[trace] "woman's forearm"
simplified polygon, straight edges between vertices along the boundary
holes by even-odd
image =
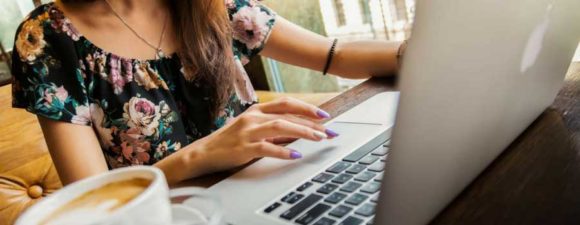
[[[328,57],[328,54],[333,42],[332,38],[325,37],[300,27],[288,21],[281,17],[279,17],[264,48],[260,54],[286,63],[319,71],[323,71]],[[388,76],[396,73],[398,68],[397,53],[401,42],[383,41],[376,40],[362,41],[345,41],[339,39],[335,49],[335,53],[329,68],[328,72],[346,78],[366,78],[370,76]]]
[[[108,170],[105,158],[94,130],[89,126],[83,126],[65,122],[52,120],[42,116],[37,116],[38,120],[43,132],[46,143],[62,184],[67,185],[71,183],[97,174],[106,172]]]
[[[339,41],[336,46],[335,53],[329,68],[329,73],[335,74],[347,78],[366,78],[369,76],[386,76],[396,74],[398,69],[397,52],[401,42],[375,41],[363,41],[341,42]]]

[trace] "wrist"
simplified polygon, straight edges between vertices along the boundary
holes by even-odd
[[[184,180],[192,178],[205,174],[205,170],[203,165],[204,159],[203,161],[204,156],[203,151],[200,151],[199,146],[195,142],[184,147],[178,151],[172,154],[153,165],[159,168],[164,172],[166,177],[167,181],[170,185],[180,182]]]

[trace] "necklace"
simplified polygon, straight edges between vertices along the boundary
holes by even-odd
[[[105,0],[106,3],[113,13],[130,31],[137,37],[150,47],[155,50],[155,59],[159,59],[164,57],[165,55],[162,50],[161,47],[162,42],[164,37],[167,23],[167,13],[165,16],[164,22],[162,30],[160,39],[157,45],[156,46],[151,43],[148,41],[129,25],[112,6],[109,1],[110,0]]]

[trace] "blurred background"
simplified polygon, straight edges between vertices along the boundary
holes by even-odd
[[[399,41],[409,38],[414,16],[415,0],[266,0],[262,2],[282,16],[305,28],[322,35],[338,38],[342,40],[363,40],[374,39]],[[245,67],[251,75],[255,89],[276,92],[305,93],[334,93],[341,92],[363,81],[338,78],[334,76],[324,76],[319,72],[296,67],[259,56]],[[0,85],[9,83],[10,75],[8,66],[10,62],[9,53],[12,49],[15,30],[22,19],[37,5],[48,2],[51,0],[1,0],[0,5],[0,62]],[[580,49],[576,54],[575,61],[580,61]]]

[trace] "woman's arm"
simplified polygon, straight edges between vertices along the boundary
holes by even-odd
[[[98,140],[93,130],[90,126],[84,126],[48,119],[42,116],[38,116],[39,121],[51,156],[63,185],[66,185],[78,180],[107,171],[108,168]]]
[[[84,126],[48,119],[38,115],[39,122],[41,126],[48,148],[62,184],[66,185],[79,180],[108,171],[108,167],[98,140],[94,131],[90,126]],[[169,183],[174,183],[185,178],[187,176],[197,176],[202,173],[201,169],[194,167],[200,163],[185,163],[188,161],[195,161],[197,154],[192,154],[188,157],[183,157],[183,154],[173,154],[158,163],[158,167],[163,170]],[[188,151],[195,152],[191,146],[187,146]]]
[[[296,159],[301,157],[299,150],[289,149],[273,144],[272,140],[279,138],[302,138],[314,141],[318,141],[336,136],[335,132],[327,129],[315,121],[330,117],[327,113],[312,105],[293,99],[286,98],[261,104],[256,104],[229,123],[215,132],[186,146],[169,156],[161,160],[154,165],[163,171],[169,184],[173,184],[186,179],[217,171],[229,169],[247,163],[256,158],[267,157],[272,157],[284,159]],[[82,126],[49,119],[39,116],[39,120],[52,158],[62,183],[66,185],[81,179],[104,172],[108,170],[103,153],[95,133],[90,126]]]
[[[263,49],[261,55],[268,57],[287,63],[315,70],[323,71],[333,39],[322,36],[307,30],[296,25],[279,16]],[[398,68],[397,53],[400,42],[379,41],[360,41],[344,42],[339,40],[336,47],[334,56],[328,72],[334,74],[347,78],[366,78],[370,76],[388,76],[396,73]]]

